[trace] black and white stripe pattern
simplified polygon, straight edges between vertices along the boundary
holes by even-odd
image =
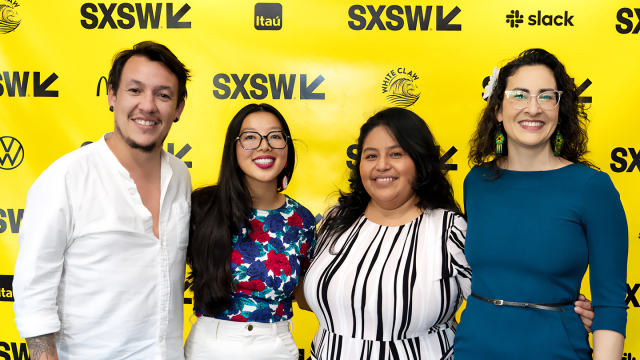
[[[439,209],[426,211],[410,223],[397,227],[388,227],[375,224],[362,216],[337,242],[334,248],[339,254],[331,255],[327,244],[318,249],[305,278],[305,296],[321,325],[312,345],[311,358],[319,360],[358,359],[452,359],[455,330],[455,313],[470,291],[471,272],[464,255],[466,223],[462,217],[451,212]]]

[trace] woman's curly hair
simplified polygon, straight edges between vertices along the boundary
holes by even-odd
[[[502,154],[496,153],[496,136],[501,131],[496,115],[503,105],[508,78],[514,75],[519,68],[525,66],[543,65],[549,68],[553,73],[559,91],[562,91],[559,107],[559,117],[557,126],[564,140],[559,156],[575,163],[581,163],[589,167],[598,168],[584,157],[587,152],[587,128],[589,121],[585,108],[585,104],[579,100],[578,91],[573,79],[568,75],[564,66],[554,55],[542,49],[528,49],[519,54],[520,55],[505,65],[501,69],[491,96],[488,100],[486,108],[481,112],[477,127],[470,141],[469,163],[473,166],[484,165],[495,171],[495,178],[499,177],[500,168],[496,164],[508,156],[507,137],[505,133],[505,142],[502,146]],[[554,136],[549,139],[550,146],[553,146]]]

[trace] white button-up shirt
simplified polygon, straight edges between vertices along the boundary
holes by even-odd
[[[143,204],[135,183],[104,141],[111,135],[107,134],[97,142],[81,148],[57,160],[38,178],[29,190],[19,238],[20,247],[14,275],[15,321],[21,337],[26,338],[55,333],[59,358],[77,360],[158,359],[183,360],[183,300],[186,250],[188,243],[191,183],[189,171],[182,161],[163,151],[161,166],[161,192],[159,222],[159,238],[154,237],[152,215]]]

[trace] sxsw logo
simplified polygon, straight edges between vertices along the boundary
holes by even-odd
[[[568,11],[564,11],[564,15],[543,15],[540,10],[535,14],[529,15],[527,25],[534,26],[570,26],[574,26],[572,22],[574,15],[569,15]],[[509,14],[506,15],[506,23],[510,25],[511,28],[519,28],[524,22],[524,15],[518,10],[511,10]]]
[[[627,305],[630,307],[640,307],[640,303],[638,302],[637,295],[638,289],[640,289],[640,284],[633,284],[633,286],[629,286],[631,285],[629,284],[626,285],[627,293],[625,303]]]
[[[433,30],[430,27],[430,22],[433,6],[415,6],[381,5],[376,8],[372,5],[354,5],[349,8],[348,13],[350,20],[347,25],[353,30],[372,30],[376,29],[397,31],[403,29],[406,25],[409,31],[414,31],[419,28],[422,31]],[[461,31],[461,24],[451,24],[454,18],[461,12],[460,8],[456,6],[445,16],[443,6],[436,6],[436,31]],[[370,19],[367,20],[366,14],[370,14]],[[382,21],[385,17],[388,21]]]
[[[218,73],[213,78],[213,82],[215,89],[212,93],[216,99],[237,99],[239,95],[244,99],[252,99],[259,100],[267,98],[271,93],[271,98],[275,100],[283,98],[286,100],[297,99],[293,96],[296,80],[299,79],[299,99],[316,100],[325,100],[325,93],[315,92],[325,79],[322,75],[319,75],[309,84],[307,74],[300,74],[298,79],[298,74],[279,74],[277,78],[275,74],[244,74],[243,75]],[[247,81],[251,87],[251,91],[247,91]],[[233,80],[233,89],[229,86]]]
[[[617,19],[619,23],[616,27],[617,32],[621,34],[628,34],[632,32],[632,34],[638,34],[640,31],[640,8],[634,8],[633,10],[629,8],[621,8],[617,13]],[[635,11],[635,16],[639,19],[635,27],[632,20],[634,17],[634,13]]]
[[[136,24],[136,19],[139,29],[147,29],[150,24],[152,29],[162,28],[160,22],[163,11],[163,5],[165,5],[166,23],[166,29],[179,28],[191,28],[191,22],[180,21],[185,14],[192,8],[186,3],[176,12],[174,12],[174,3],[168,3],[164,4],[160,3],[137,3],[133,4],[129,3],[114,3],[108,4],[100,3],[96,4],[92,3],[84,3],[81,7],[80,11],[83,18],[81,22],[82,27],[86,29],[103,29],[108,25],[110,29],[132,29]]]
[[[457,153],[457,149],[453,146],[440,158],[441,170],[448,171],[457,171],[457,164],[446,164],[446,162],[450,160],[455,153]],[[351,144],[347,149],[347,157],[352,160],[347,160],[346,163],[347,167],[352,170],[355,169],[355,163],[357,159],[357,144]]]
[[[624,147],[618,147],[613,149],[611,153],[611,158],[614,162],[610,164],[611,170],[617,173],[625,172],[633,172],[636,168],[640,173],[640,151],[638,151],[634,148],[628,148],[629,152]],[[629,163],[626,158],[629,155],[631,158]]]
[[[256,30],[280,30],[282,27],[282,5],[278,3],[257,3],[255,6],[255,22],[254,26]]]
[[[7,170],[11,170],[17,168],[21,164],[24,159],[24,149],[21,143],[16,139],[12,137],[8,136],[2,136],[0,139],[0,143],[1,147],[0,152],[0,169]]]
[[[5,210],[0,208],[0,234],[5,232],[10,228],[11,233],[18,234],[20,229],[20,224],[24,213],[24,209],[7,209]],[[8,228],[7,219],[9,222],[9,226]]]
[[[0,77],[0,97],[6,92],[8,97],[15,97],[17,92],[18,97],[23,97],[30,96],[27,92],[31,72],[22,72],[22,77],[20,72],[13,72],[3,71]],[[40,72],[33,72],[32,83],[34,97],[58,97],[58,91],[54,90],[47,90],[50,85],[57,80],[58,76],[54,73],[48,76],[45,80],[41,81],[42,77]],[[4,88],[2,83],[4,79]]]
[[[27,343],[19,343],[13,342],[9,343],[0,341],[0,358],[7,360],[30,360],[30,358],[27,349]]]

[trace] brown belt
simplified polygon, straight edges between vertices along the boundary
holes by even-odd
[[[482,297],[472,293],[471,296],[482,301],[486,302],[491,303],[497,306],[509,306],[531,308],[559,312],[565,312],[565,310],[559,306],[566,306],[574,304],[574,301],[563,302],[561,303],[557,303],[537,304],[525,302],[514,302],[494,299],[490,299]]]

